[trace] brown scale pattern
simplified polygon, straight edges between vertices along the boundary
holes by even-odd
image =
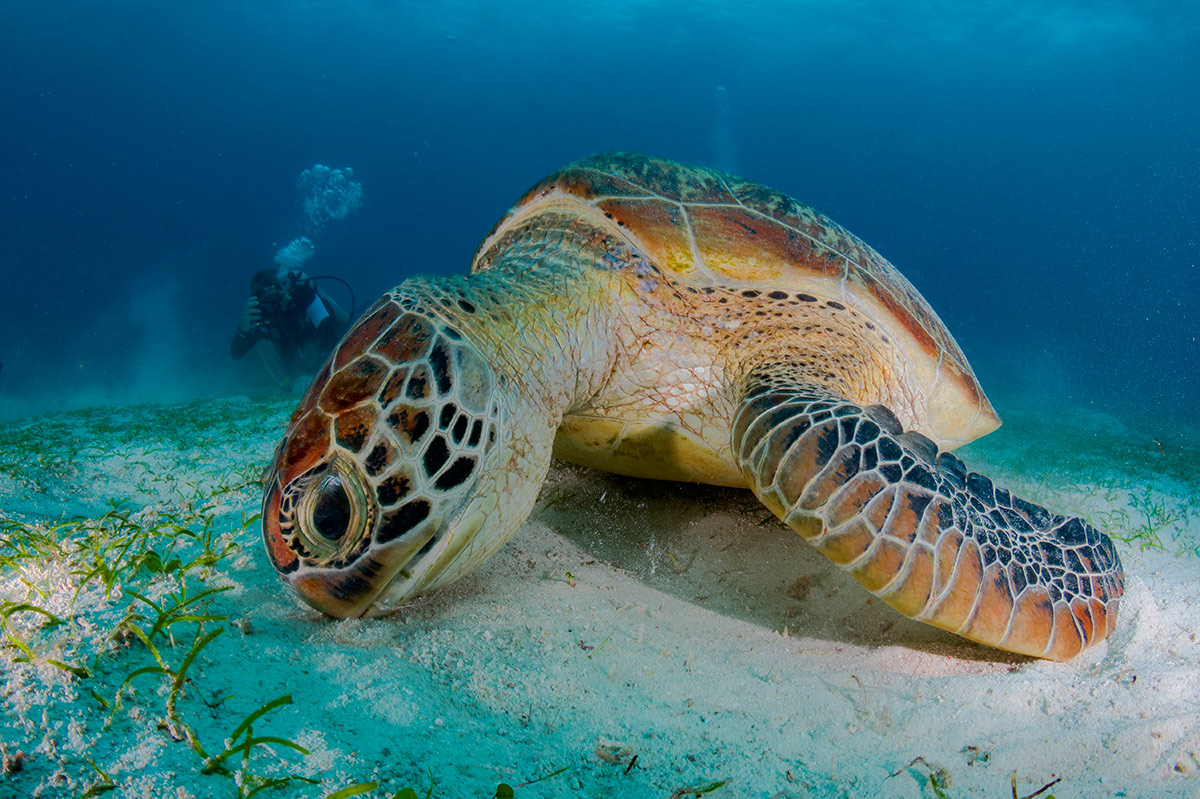
[[[1113,542],[1080,519],[1057,516],[998,487],[982,475],[968,471],[954,454],[937,454],[924,438],[904,433],[892,415],[882,408],[867,409],[833,398],[822,398],[811,389],[781,390],[769,387],[750,392],[735,422],[733,434],[736,452],[753,489],[827,556],[902,613],[989,645],[1049,659],[1064,660],[1109,635],[1123,589],[1123,573]],[[820,520],[820,531],[814,535],[811,519]]]

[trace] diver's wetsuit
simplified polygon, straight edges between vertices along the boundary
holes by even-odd
[[[270,339],[274,344],[284,367],[290,376],[314,371],[319,368],[345,331],[345,326],[338,323],[336,316],[310,285],[300,285],[293,288],[290,300],[273,312],[260,304],[263,315],[261,322],[248,333],[236,330],[231,342],[230,353],[234,360],[241,359],[261,339]]]

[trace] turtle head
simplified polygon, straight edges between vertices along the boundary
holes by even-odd
[[[403,309],[389,294],[359,321],[337,348],[300,403],[267,473],[262,519],[265,547],[278,573],[309,605],[334,617],[354,617],[387,610],[466,573],[498,548],[525,517],[510,514],[512,461],[524,447],[515,446],[506,389],[482,355],[458,329],[433,315]]]

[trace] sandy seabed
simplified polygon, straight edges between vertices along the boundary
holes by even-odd
[[[393,795],[407,786],[436,797],[493,797],[500,782],[514,787],[516,797],[992,797],[1026,796],[1059,779],[1042,797],[1200,797],[1200,609],[1194,588],[1200,568],[1200,435],[1177,431],[1170,440],[1095,414],[1010,414],[1006,428],[960,452],[969,464],[1015,492],[1134,540],[1118,545],[1128,578],[1117,630],[1111,641],[1064,665],[1038,661],[981,647],[897,615],[799,540],[744,491],[632,480],[556,464],[531,518],[508,545],[471,576],[389,618],[333,622],[302,605],[282,587],[260,550],[257,477],[281,433],[294,400],[232,398],[175,405],[103,408],[20,419],[0,425],[0,674],[3,680],[0,796],[216,797]]]

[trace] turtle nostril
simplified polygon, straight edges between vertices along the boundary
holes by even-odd
[[[317,491],[317,497],[312,509],[312,520],[315,530],[323,537],[333,543],[340,542],[345,536],[349,527],[351,512],[350,499],[338,474],[332,474],[323,479]]]

